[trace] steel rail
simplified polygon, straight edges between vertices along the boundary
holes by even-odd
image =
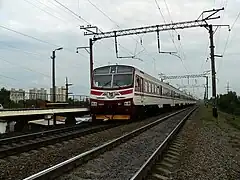
[[[78,125],[67,127],[55,129],[43,131],[33,133],[29,133],[21,135],[4,138],[1,138],[0,141],[0,145],[7,144],[14,142],[15,142],[27,139],[27,140],[45,136],[49,134],[52,135],[61,132],[63,133],[64,132],[70,131],[81,128],[86,127],[87,127],[91,124],[90,123],[86,123],[84,122],[79,125]]]
[[[11,146],[5,145],[5,147],[0,147],[0,158],[4,158],[8,156],[17,154],[28,151],[34,149],[49,145],[66,140],[67,140],[81,136],[84,136],[89,134],[96,133],[102,131],[122,125],[120,123],[118,124],[112,124],[95,126],[86,128],[87,129],[80,129],[77,131],[70,132],[72,131],[70,131],[64,132],[60,134],[54,134],[50,136],[45,136],[45,138],[43,139],[38,139],[30,140],[29,142],[17,143],[15,145]]]
[[[196,106],[195,108],[188,113],[178,124],[171,132],[167,137],[160,145],[155,151],[141,167],[131,178],[130,180],[141,180],[146,178],[148,174],[151,170],[152,167],[161,156],[163,152],[168,146],[171,141],[177,134],[181,128],[184,124],[185,122],[190,116],[197,108]]]
[[[169,118],[174,116],[182,112],[189,110],[189,108],[185,108],[187,109],[180,110],[164,117],[157,120],[135,130],[122,136],[108,142],[90,150],[80,154],[67,160],[53,166],[37,173],[30,176],[23,180],[27,180],[52,179],[57,177],[68,171],[69,171],[77,166],[82,164],[95,157],[121,144],[149,129],[166,120]]]

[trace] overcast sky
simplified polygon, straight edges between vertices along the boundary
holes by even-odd
[[[1,65],[0,80],[1,86],[27,89],[35,87],[43,87],[49,89],[51,85],[51,51],[58,47],[62,47],[65,49],[56,52],[56,86],[63,86],[66,75],[70,82],[74,84],[71,88],[71,92],[75,94],[89,94],[89,55],[85,50],[80,50],[80,54],[76,54],[76,47],[81,46],[87,46],[89,37],[83,35],[83,31],[79,29],[79,25],[87,25],[86,21],[97,26],[103,31],[117,30],[121,28],[129,28],[160,24],[167,23],[193,20],[197,19],[203,10],[225,7],[225,11],[220,12],[221,19],[210,21],[215,24],[227,24],[232,26],[239,12],[240,0],[165,0],[157,0],[158,4],[165,19],[163,19],[157,6],[155,0],[61,0],[57,0],[82,18],[77,17],[53,0],[0,0],[0,26],[0,57]],[[133,65],[152,75],[158,77],[159,72],[168,75],[198,74],[211,69],[210,62],[206,60],[209,55],[209,35],[206,29],[199,27],[168,32],[160,32],[161,51],[177,51],[181,58],[171,55],[158,53],[157,48],[156,33],[123,37],[118,38],[120,56],[128,56],[136,54],[142,61],[135,59],[117,59],[115,52],[113,39],[103,39],[94,43],[94,66],[97,67],[101,65],[120,63]],[[240,94],[239,78],[240,56],[238,43],[240,40],[240,36],[238,32],[240,29],[240,17],[236,22],[230,34],[227,27],[219,28],[214,35],[215,49],[216,54],[222,55],[227,41],[228,42],[224,57],[216,59],[217,81],[218,94],[226,92],[226,87],[228,80],[230,84],[230,89],[235,91]],[[204,87],[187,89],[201,98],[203,95]],[[171,80],[172,85],[181,86],[188,85],[188,80]],[[196,84],[201,87],[205,82],[204,78],[190,80],[189,84]],[[20,32],[38,39],[32,39],[5,29],[8,28]],[[180,34],[181,40],[179,41],[176,33]],[[229,34],[229,41],[226,40]],[[209,92],[211,95],[211,86]]]

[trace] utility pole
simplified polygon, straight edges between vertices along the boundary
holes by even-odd
[[[205,76],[206,80],[206,84],[205,95],[205,103],[208,108],[208,76]]]
[[[55,102],[56,102],[56,96],[55,81],[55,59],[56,55],[55,57],[55,51],[52,52],[52,58],[51,56],[52,60],[52,101]]]
[[[78,49],[85,49],[90,55],[90,87],[92,87],[92,83],[93,71],[93,44],[94,42],[90,37],[89,42],[89,46],[85,46],[79,47],[76,48],[76,53],[78,53]],[[91,26],[88,26],[88,28],[91,28]],[[82,25],[81,27],[83,28]],[[93,26],[92,28],[94,28]],[[91,30],[90,32],[92,32]]]
[[[66,77],[65,87],[66,93],[66,103],[68,100],[68,95],[72,93],[69,93],[69,86],[70,86],[74,85],[72,83],[68,83],[68,78]]]
[[[89,40],[89,46],[90,60],[90,86],[92,89],[93,85],[93,41],[91,37]]]
[[[228,81],[227,84],[227,88],[226,86],[227,91],[227,95],[228,94],[230,90],[230,86]]]
[[[56,91],[55,86],[56,88],[55,83],[55,60],[56,56],[55,55],[55,51],[64,49],[61,47],[59,48],[58,48],[52,51],[52,58],[51,56],[52,62],[52,91],[53,103],[57,102],[56,101]],[[56,125],[56,116],[57,115],[53,114],[53,123],[55,127]]]
[[[213,110],[212,108],[213,113],[212,111],[214,117],[217,118],[218,116],[216,100],[216,79],[215,64],[215,60],[214,47],[215,49],[213,35],[214,34],[213,30],[213,26],[212,25],[208,25],[210,38],[210,56],[211,62],[212,78],[212,106]]]

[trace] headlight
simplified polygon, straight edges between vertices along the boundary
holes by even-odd
[[[125,103],[124,101],[124,106],[131,106],[131,101],[126,101]]]
[[[97,102],[91,102],[91,106],[97,106]]]

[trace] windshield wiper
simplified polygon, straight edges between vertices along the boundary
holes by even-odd
[[[114,85],[115,87],[115,85],[119,87],[119,88],[123,86],[120,86],[117,82],[117,80]]]
[[[111,82],[111,80],[107,82],[102,86],[100,87],[102,88],[107,85]]]

